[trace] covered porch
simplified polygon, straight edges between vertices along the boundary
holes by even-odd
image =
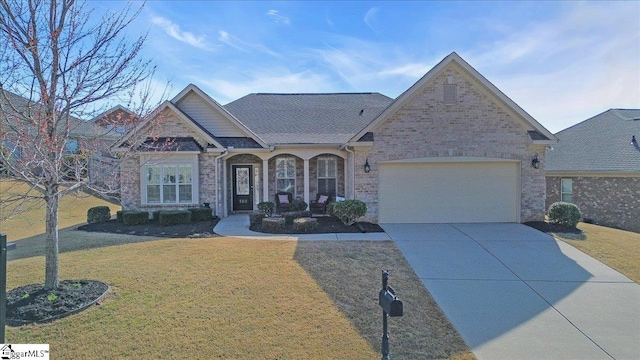
[[[225,217],[234,213],[259,210],[257,206],[260,202],[274,202],[277,192],[286,192],[291,193],[293,199],[303,200],[308,204],[320,194],[329,195],[333,200],[337,196],[349,198],[353,191],[349,185],[350,171],[350,153],[338,148],[287,148],[268,151],[230,151],[221,158],[221,191],[222,195],[217,205],[221,207],[215,211]]]

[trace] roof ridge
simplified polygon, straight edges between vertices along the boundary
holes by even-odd
[[[381,93],[377,92],[325,92],[321,93],[251,93],[247,95],[279,95],[277,96],[286,95],[321,95],[367,95],[378,94],[382,95]]]

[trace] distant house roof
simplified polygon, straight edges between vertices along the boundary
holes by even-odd
[[[393,99],[379,93],[328,93],[306,94],[274,94],[256,93],[247,95],[224,106],[233,115],[266,142],[272,145],[285,144],[338,144],[345,143],[355,134],[376,118],[388,105],[392,103]]]
[[[31,114],[36,117],[41,105],[26,98],[7,91],[2,92],[4,93],[0,93],[0,104],[4,113],[0,120],[4,121],[16,121],[15,116],[21,117],[25,114]],[[83,120],[70,115],[69,120],[70,125],[69,134],[70,138],[102,138],[112,140],[116,139],[118,134],[114,134],[97,125],[92,122]],[[60,122],[59,124],[60,128],[64,122]]]
[[[557,133],[558,143],[554,145],[554,150],[546,152],[546,171],[551,172],[586,172],[603,173],[607,172],[640,173],[640,146],[631,142],[633,136],[640,141],[640,109],[611,109]]]

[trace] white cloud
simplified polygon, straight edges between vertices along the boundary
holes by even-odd
[[[262,53],[269,55],[273,57],[281,57],[281,55],[261,44],[254,44],[246,42],[234,36],[223,30],[220,30],[218,40],[223,43],[236,49],[244,52],[249,53],[253,50],[256,50]]]
[[[380,8],[376,7],[373,7],[369,9],[365,15],[363,20],[366,25],[372,30],[376,33],[377,31],[374,27],[374,21],[376,20],[376,16]]]
[[[182,31],[178,25],[167,19],[159,16],[154,16],[151,20],[153,24],[160,26],[167,34],[175,39],[200,49],[206,50],[210,51],[215,49],[207,43],[205,36],[197,36],[191,33],[192,32]]]
[[[215,99],[223,104],[237,99],[250,93],[264,92],[269,93],[290,93],[329,92],[335,89],[333,85],[325,75],[307,71],[296,73],[292,73],[285,69],[271,69],[270,71],[249,74],[249,80],[235,79],[222,79],[218,77],[211,79],[198,79],[198,83],[204,85]]]
[[[290,25],[290,20],[288,17],[278,14],[280,13],[276,10],[267,10],[266,15],[270,17],[274,22],[278,23],[282,23],[286,25]]]

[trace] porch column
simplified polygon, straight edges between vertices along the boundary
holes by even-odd
[[[345,179],[344,177],[345,185],[345,194],[342,195],[347,199],[354,199],[353,193],[353,183],[351,180],[351,176],[355,176],[349,171],[349,165],[353,160],[354,154],[350,152],[347,156],[347,160],[346,158],[344,162],[343,160]]]
[[[227,195],[227,172],[226,159],[222,159],[222,167],[223,179],[224,179],[222,183],[223,184],[222,188],[223,192],[222,200],[223,198],[223,217],[224,217],[228,216]]]
[[[263,174],[262,172],[263,178],[263,201],[266,202],[271,201],[269,200],[268,187],[268,159],[263,159],[262,164],[263,162],[262,170],[263,168]]]
[[[309,187],[309,178],[310,174],[309,167],[309,161],[308,159],[304,159],[304,200],[308,205],[310,200]]]

